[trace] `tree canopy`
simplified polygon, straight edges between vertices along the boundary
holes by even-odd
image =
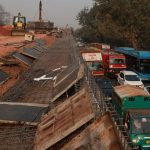
[[[94,0],[94,4],[92,8],[90,9],[85,8],[78,13],[77,20],[78,20],[80,25],[81,25],[81,28],[77,30],[76,34],[80,36],[85,42],[101,42],[108,43],[112,44],[116,46],[130,46],[139,49],[150,49],[150,4],[149,0]]]

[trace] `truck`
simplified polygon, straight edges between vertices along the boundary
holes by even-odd
[[[99,50],[101,53],[103,62],[104,74],[106,75],[110,75],[112,77],[116,77],[117,74],[121,71],[126,69],[127,68],[126,63],[126,59],[124,55],[116,52],[112,49],[111,50],[110,45],[102,43],[91,43],[92,46],[98,49],[99,49]]]
[[[88,48],[81,49],[80,52],[82,57],[88,68],[91,72],[94,77],[97,76],[99,76],[104,75],[103,64],[102,65],[103,60],[102,62],[102,57],[101,53],[97,48],[91,47],[86,47]]]
[[[104,73],[107,75],[111,75],[112,77],[116,76],[119,72],[126,69],[127,68],[126,64],[126,60],[124,55],[122,54],[117,53],[109,50],[104,50],[106,51],[101,51],[103,62]]]
[[[136,87],[129,85],[123,85],[119,86],[113,87],[112,96],[112,103],[118,114],[122,119],[122,122],[120,123],[124,124],[129,134],[129,136],[135,147],[140,150],[149,150],[150,148],[150,95],[143,90],[142,88]]]

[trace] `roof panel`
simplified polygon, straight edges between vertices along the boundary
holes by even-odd
[[[42,53],[34,49],[30,48],[23,48],[22,52],[21,53],[28,56],[33,58],[36,59],[40,57],[41,54]]]
[[[18,59],[29,66],[31,66],[33,62],[29,57],[28,59],[28,57],[16,52],[16,53],[13,54],[13,58],[14,56],[17,60]]]
[[[13,105],[8,103],[6,104],[0,103],[0,120],[15,121],[20,121],[31,122],[35,122],[39,121],[39,118],[40,120],[42,114],[47,110],[47,107],[37,106],[22,105],[16,104],[18,105],[13,104]]]
[[[114,90],[117,95],[121,98],[129,97],[140,96],[149,96],[143,89],[138,87],[127,85],[122,85],[114,87]]]
[[[0,71],[0,85],[1,85],[9,79],[11,77],[9,75],[1,70]]]

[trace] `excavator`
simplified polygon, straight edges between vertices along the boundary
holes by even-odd
[[[26,31],[26,17],[25,16],[21,16],[21,14],[19,11],[18,16],[14,16],[13,21],[13,28],[11,32],[12,37],[13,36],[15,36],[19,35],[20,36],[25,35]]]

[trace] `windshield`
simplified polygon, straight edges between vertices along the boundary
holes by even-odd
[[[150,63],[146,62],[148,63],[141,63],[139,69],[141,73],[150,74]]]
[[[20,17],[19,20],[19,22],[25,23],[25,18],[24,17]]]
[[[101,62],[90,62],[86,65],[88,65],[89,70],[94,71],[95,70],[96,71],[101,69],[102,67],[102,66]]]
[[[121,64],[125,65],[125,59],[123,58],[115,59],[117,58],[110,58],[110,64]]]
[[[132,132],[135,133],[150,133],[150,118],[142,117],[144,118],[134,118],[132,124]]]
[[[128,81],[140,81],[140,80],[137,75],[125,75],[125,79]]]

